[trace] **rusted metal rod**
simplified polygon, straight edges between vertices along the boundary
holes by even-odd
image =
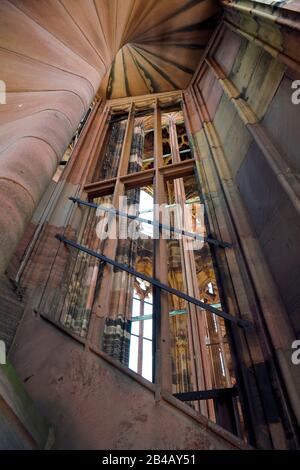
[[[223,248],[231,248],[232,244],[214,239],[214,238],[202,236],[193,232],[186,231],[178,228],[147,219],[141,218],[137,216],[128,214],[126,212],[120,211],[116,209],[107,207],[79,199],[80,198],[70,197],[69,199],[81,205],[82,205],[97,209],[98,208],[104,211],[118,215],[122,217],[126,217],[129,219],[135,220],[139,222],[146,223],[153,226],[189,237],[195,239],[207,242],[207,243],[219,246]]]
[[[100,253],[94,251],[86,247],[66,238],[65,236],[58,234],[55,237],[60,241],[66,244],[97,258],[102,261],[129,273],[171,294],[181,298],[203,309],[234,323],[243,328],[253,328],[252,323],[247,320],[240,319],[222,310],[217,309],[210,305],[201,301],[167,285],[162,283],[156,279],[139,272],[132,268],[126,265],[113,260]]]

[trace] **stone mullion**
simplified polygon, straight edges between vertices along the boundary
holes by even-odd
[[[156,388],[156,400],[160,400],[162,392],[168,392],[172,393],[172,371],[171,356],[170,333],[169,310],[168,294],[157,288],[153,288],[154,300],[153,304],[155,341],[156,346],[155,351],[155,375],[154,379]],[[154,122],[155,134],[154,157],[154,166],[155,170],[154,183],[154,198],[155,208],[161,207],[166,201],[164,178],[158,168],[163,167],[162,144],[162,136],[161,113],[158,100],[155,100]],[[162,238],[161,230],[159,234],[159,239],[154,239],[154,277],[163,283],[168,284],[167,257],[167,247],[166,240]],[[158,214],[154,209],[154,219],[158,221],[162,222],[162,217],[161,210]]]
[[[203,390],[212,389],[212,381],[211,372],[205,340],[205,331],[204,310],[201,310],[192,305],[187,305],[189,318],[188,319],[190,326],[189,331],[190,335],[189,340],[189,344],[191,356],[191,360],[195,366],[195,390]],[[195,262],[193,256],[193,252],[187,247],[188,241],[184,237],[180,242],[181,260],[183,272],[186,280],[186,285],[187,293],[195,298],[199,298],[198,282],[196,276]],[[171,117],[169,126],[170,130],[170,141],[172,157],[172,161],[179,162],[180,158],[177,135],[176,125]],[[175,203],[184,211],[185,197],[184,199],[185,190],[182,177],[173,181],[175,194]],[[214,404],[210,401],[199,401],[201,413],[209,417],[213,420],[215,419]]]
[[[92,312],[88,338],[88,346],[92,346],[102,349],[102,338],[104,327],[105,318],[109,316],[110,296],[111,298],[113,280],[114,276],[112,265],[104,264],[102,278],[100,288],[95,300]],[[126,127],[116,180],[112,203],[112,207],[119,208],[119,198],[124,195],[125,187],[121,180],[121,177],[127,170],[130,152],[133,123],[134,119],[133,110],[133,103],[131,103]],[[118,245],[118,235],[114,239],[110,237],[111,232],[109,230],[108,237],[103,248],[103,254],[109,258],[115,259]],[[118,217],[116,215],[116,231],[119,225]],[[108,215],[108,225],[114,216]]]

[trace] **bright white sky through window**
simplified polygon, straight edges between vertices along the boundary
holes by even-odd
[[[153,196],[149,194],[146,191],[142,190],[140,192],[139,213],[139,217],[149,220],[153,221]],[[153,226],[149,224],[145,223],[141,223],[140,230],[141,233],[150,237],[153,237]]]
[[[142,353],[142,376],[152,382],[152,318],[143,321],[144,325]],[[129,356],[129,368],[136,372],[137,372],[138,362],[138,356],[139,352],[138,347],[139,337],[139,329],[140,321],[133,321],[131,328],[130,355]],[[140,303],[136,291],[134,291],[133,307],[132,312],[132,317],[136,317],[140,315]],[[145,299],[144,308],[144,315],[152,315],[152,296],[150,295]]]

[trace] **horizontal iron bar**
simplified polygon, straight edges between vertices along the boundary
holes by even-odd
[[[146,314],[148,315],[135,316],[130,318],[129,320],[132,322],[143,321],[148,320],[152,320],[153,318],[152,314]]]
[[[101,210],[134,220],[151,225],[177,233],[197,240],[206,241],[207,243],[219,246],[223,248],[228,248],[232,247],[232,244],[214,239],[210,237],[205,237],[192,232],[186,231],[175,227],[162,224],[156,221],[152,221],[148,219],[141,218],[137,216],[128,214],[125,212],[99,205],[73,197],[69,197],[69,199],[81,205],[87,206],[93,208],[100,208]]]
[[[130,321],[132,322],[148,320],[153,318],[152,314],[146,314],[148,315],[143,315],[131,317]],[[187,314],[187,311],[182,309],[183,310],[173,310],[169,312],[169,317],[183,314]]]
[[[238,325],[239,327],[248,328],[253,328],[252,324],[249,321],[237,318],[221,310],[217,309],[210,305],[164,284],[154,278],[141,273],[126,265],[113,260],[100,253],[94,251],[86,247],[68,239],[62,235],[58,234],[54,236],[60,241],[66,244],[86,253],[135,276],[167,292],[183,299],[199,307]]]
[[[187,392],[174,394],[174,398],[175,397],[182,401],[193,401],[197,400],[218,399],[227,399],[232,398],[238,396],[238,389],[235,387],[230,387],[232,388],[215,389],[200,391]]]

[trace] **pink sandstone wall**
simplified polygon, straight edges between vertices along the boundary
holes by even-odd
[[[55,449],[205,449],[238,449],[246,447],[240,440],[201,416],[198,421],[165,400],[155,403],[154,392],[149,389],[94,354],[39,317],[28,312],[24,320],[20,333],[16,338],[15,347],[11,357],[14,366],[41,415],[45,417],[55,426]]]

